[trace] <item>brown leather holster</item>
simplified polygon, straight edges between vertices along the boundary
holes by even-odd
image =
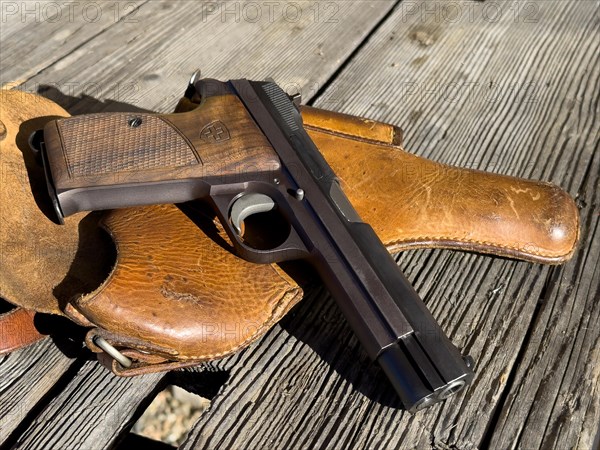
[[[166,205],[115,210],[107,213],[78,214],[67,218],[64,226],[54,224],[49,217],[44,173],[27,146],[27,137],[51,118],[68,114],[49,100],[21,92],[3,91],[0,118],[6,129],[1,145],[2,155],[0,252],[0,294],[5,300],[30,310],[63,315],[90,329],[85,342],[118,375],[132,375],[189,366],[228,355],[254,342],[287,313],[303,296],[303,286],[312,281],[311,274],[300,266],[256,265],[236,257],[222,227],[202,204]],[[571,197],[555,185],[467,169],[454,168],[421,158],[402,150],[402,133],[396,126],[306,107],[301,111],[307,131],[340,179],[344,190],[365,222],[369,222],[391,252],[417,248],[444,248],[474,251],[554,265],[570,259],[578,238],[578,211]],[[95,343],[98,335],[134,362],[128,369],[108,357]],[[179,111],[197,106],[185,99],[178,106]],[[0,335],[0,345],[10,340],[4,331]],[[112,240],[98,228],[99,221]]]

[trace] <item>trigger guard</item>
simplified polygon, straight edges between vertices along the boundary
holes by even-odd
[[[229,219],[235,231],[238,235],[241,235],[241,227],[244,220],[252,215],[271,211],[276,207],[275,201],[270,197],[264,194],[256,193],[249,193],[243,195],[234,201],[231,207],[229,215]]]
[[[211,200],[227,233],[231,240],[238,256],[247,261],[255,263],[275,263],[297,259],[305,259],[310,256],[310,251],[292,224],[288,238],[280,245],[271,249],[259,249],[253,248],[245,243],[236,227],[240,228],[241,224],[240,219],[262,211],[269,211],[278,207],[275,200],[268,195],[256,192],[247,192],[240,195],[229,193],[211,196]],[[245,197],[250,197],[243,203],[235,204]],[[259,210],[251,207],[260,203]]]

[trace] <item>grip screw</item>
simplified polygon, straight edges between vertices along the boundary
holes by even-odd
[[[131,119],[130,119],[128,123],[130,127],[135,128],[139,127],[142,123],[142,118],[140,117],[135,117]]]

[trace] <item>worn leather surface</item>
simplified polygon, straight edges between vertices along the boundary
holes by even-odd
[[[29,120],[43,115],[66,116],[66,112],[47,100],[28,94],[4,91],[0,120],[6,125],[6,137],[2,142],[0,293],[7,301],[40,311],[64,314],[80,324],[92,327],[87,340],[88,347],[99,352],[92,339],[98,333],[137,361],[130,370],[112,362],[112,369],[123,376],[190,365],[229,354],[257,339],[302,298],[302,270],[292,276],[276,265],[253,265],[234,256],[219,223],[199,203],[181,207],[168,205],[112,211],[105,215],[104,225],[117,245],[117,261],[112,272],[112,246],[96,225],[98,214],[70,216],[65,227],[52,224],[44,195],[43,174],[28,152],[27,137],[48,119]],[[548,263],[560,263],[572,255],[578,236],[578,212],[571,198],[556,186],[440,165],[405,152],[401,147],[401,131],[394,126],[304,107],[303,115],[308,132],[341,179],[343,187],[363,219],[371,224],[391,251],[420,247],[459,248]]]
[[[578,238],[579,227],[577,207],[571,197],[557,185],[444,165],[409,153],[399,146],[385,145],[369,140],[367,135],[360,138],[343,137],[321,129],[318,115],[306,107],[304,114],[306,127],[314,141],[341,180],[343,189],[365,222],[369,223],[392,253],[413,248],[446,248],[468,250],[552,264],[563,262],[571,256]]]
[[[0,120],[6,132],[0,144],[0,296],[11,303],[44,313],[59,313],[74,295],[93,290],[105,279],[112,263],[112,246],[105,233],[96,226],[100,214],[80,214],[67,218],[64,225],[57,225],[50,219],[53,215],[48,196],[42,167],[36,163],[34,154],[29,150],[28,139],[32,132],[40,128],[52,118],[69,115],[55,103],[38,96],[13,90],[0,90]]]
[[[6,354],[36,342],[44,337],[36,328],[33,319],[35,312],[21,308],[15,308],[7,312],[0,314],[0,355]]]
[[[104,221],[118,245],[118,259],[116,268],[107,281],[95,294],[83,297],[73,303],[74,307],[99,329],[92,331],[87,340],[88,346],[94,348],[91,335],[99,334],[115,345],[144,351],[171,359],[200,361],[219,358],[247,345],[262,335],[302,298],[302,290],[278,265],[263,265],[249,263],[235,256],[219,224],[207,214],[192,204],[186,209],[187,215],[173,204],[111,212]],[[135,354],[136,360],[145,356]]]

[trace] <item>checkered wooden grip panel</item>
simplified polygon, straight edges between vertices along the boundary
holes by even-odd
[[[107,113],[86,115],[58,121],[58,128],[61,138],[69,176],[71,178],[123,172],[170,168],[199,164],[201,161],[187,139],[169,123],[158,116],[149,114]]]

